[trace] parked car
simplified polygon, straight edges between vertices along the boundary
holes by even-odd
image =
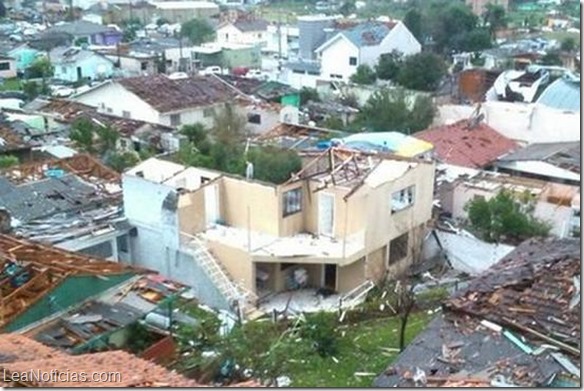
[[[255,79],[266,80],[268,79],[268,75],[262,72],[261,70],[257,69],[252,69],[248,71],[245,76],[246,78]]]
[[[185,79],[189,77],[189,76],[187,73],[183,72],[176,72],[169,75],[168,74],[168,78],[172,80],[176,80]]]
[[[221,67],[217,66],[210,66],[203,69],[199,72],[202,75],[221,74],[222,74],[222,70]]]
[[[59,85],[50,85],[49,88],[51,92],[51,95],[55,97],[68,97],[72,95],[76,92],[73,88],[67,86]]]

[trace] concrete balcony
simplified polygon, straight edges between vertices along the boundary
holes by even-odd
[[[251,232],[243,229],[219,225],[204,232],[200,236],[204,241],[220,243],[225,246],[236,248],[249,254],[254,262],[285,262],[304,263],[321,263],[336,264],[340,266],[349,264],[365,255],[365,231],[347,236],[346,240],[308,234],[301,234],[285,237],[279,237],[257,232]]]

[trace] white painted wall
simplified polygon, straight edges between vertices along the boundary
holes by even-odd
[[[97,107],[98,111],[122,117],[124,111],[130,112],[130,118],[153,123],[159,123],[159,113],[153,108],[145,102],[115,82],[109,82],[72,99],[76,101],[90,106]]]
[[[301,89],[302,87],[315,88],[317,87],[318,81],[322,79],[320,75],[313,75],[305,73],[304,74],[296,73],[289,69],[285,68],[284,69],[279,79],[279,81],[292,87],[297,89]]]
[[[324,49],[321,54],[321,75],[323,79],[332,79],[331,75],[341,75],[343,80],[346,81],[355,73],[359,63],[360,53],[357,47],[347,39],[341,36],[341,37]],[[355,66],[350,65],[349,61],[350,57],[356,57],[358,60]]]
[[[421,45],[405,25],[400,20],[392,29],[379,46],[380,47],[379,54],[391,52],[395,50],[404,54],[405,55],[412,55],[421,52]]]
[[[238,29],[232,24],[227,24],[217,29],[216,34],[216,42],[220,44],[229,44],[264,45],[267,43],[268,37],[267,31],[253,31],[243,32]]]
[[[535,143],[580,141],[581,134],[580,129],[580,112],[563,111],[538,104],[528,104],[513,102],[506,102],[491,101],[482,103],[481,112],[485,115],[484,122],[505,136],[512,139],[526,144]],[[460,120],[469,118],[475,108],[474,106],[455,105],[443,105],[438,107],[438,114],[435,119],[435,125],[451,124]]]
[[[161,113],[159,118],[159,123],[168,126],[173,126],[171,120],[171,116],[176,114],[180,115],[180,124],[179,126],[197,123],[201,123],[208,127],[213,125],[214,120],[212,115],[205,116],[205,110],[211,108],[215,110],[221,110],[224,106],[223,102],[215,105],[197,107],[183,110],[173,111],[174,112]]]

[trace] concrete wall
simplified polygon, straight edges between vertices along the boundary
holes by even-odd
[[[15,60],[11,59],[1,59],[0,63],[3,67],[7,67],[7,69],[0,70],[0,77],[5,78],[13,78],[17,76],[17,65]]]
[[[372,252],[367,256],[366,261],[366,272],[365,274],[366,278],[370,279],[376,282],[381,280],[385,277],[387,268],[387,252],[388,246],[384,246],[384,247]]]
[[[222,264],[234,281],[249,290],[255,291],[255,269],[249,254],[245,251],[216,242],[208,242],[208,247],[210,251]]]
[[[227,225],[245,229],[249,227],[253,231],[262,232],[273,235],[278,235],[279,228],[278,223],[280,216],[280,200],[275,186],[266,185],[233,178],[226,177],[222,179],[220,186],[221,202],[221,209],[220,213]]]
[[[415,37],[403,23],[399,22],[396,26],[394,26],[390,32],[385,38],[379,46],[380,47],[378,56],[383,53],[388,53],[394,51],[394,50],[402,53],[405,55],[412,55],[421,52],[421,45]]]
[[[81,75],[82,79],[88,78],[92,80],[107,78],[112,76],[114,67],[112,61],[100,55],[94,55],[82,61],[71,63],[53,63],[55,72],[54,77],[61,80],[72,82],[76,82],[81,79],[78,78],[78,68],[81,68]]]
[[[365,281],[365,258],[361,258],[361,259],[347,266],[337,268],[337,291],[340,293],[346,293],[357,287]]]
[[[206,228],[205,211],[205,198],[204,189],[200,189],[200,190],[190,193],[182,195],[179,199],[178,210],[179,229],[180,231],[191,235],[202,231]]]

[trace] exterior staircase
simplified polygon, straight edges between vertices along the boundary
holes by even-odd
[[[257,309],[258,298],[255,294],[234,281],[232,277],[220,262],[214,257],[200,238],[186,234],[182,234],[184,240],[182,248],[188,253],[192,255],[208,276],[216,287],[226,299],[230,306],[235,311],[239,310],[242,319],[255,319],[265,314]]]

